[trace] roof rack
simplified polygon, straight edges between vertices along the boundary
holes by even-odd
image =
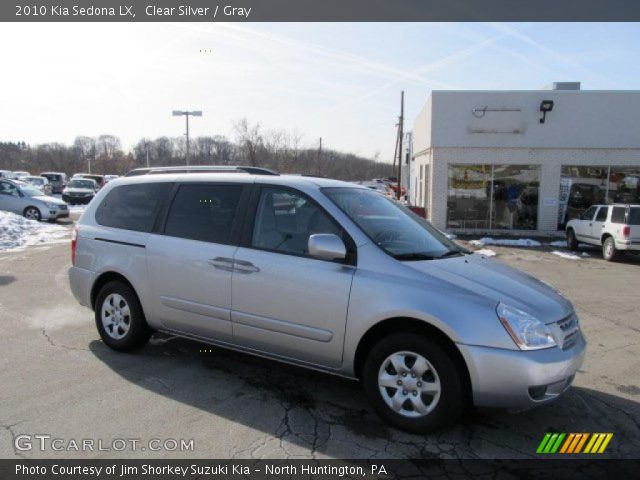
[[[125,176],[127,177],[154,174],[189,173],[226,173],[230,172],[245,173],[256,175],[269,175],[276,176],[280,174],[276,171],[265,168],[249,166],[227,166],[229,165],[217,166],[176,166],[162,167],[140,168],[129,171]]]

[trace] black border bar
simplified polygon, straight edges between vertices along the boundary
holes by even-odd
[[[493,479],[537,479],[610,478],[636,478],[640,460],[611,460],[585,459],[566,460],[558,457],[518,460],[441,460],[386,460],[382,459],[360,460],[202,460],[142,460],[138,459],[88,460],[0,460],[0,479],[7,480],[27,479],[32,480],[76,480],[80,479],[117,480],[212,480],[216,479],[225,480],[295,480],[328,479],[394,480],[430,478],[447,479],[452,478]]]
[[[516,22],[627,22],[640,21],[640,2],[636,0],[56,0],[3,0],[0,4],[0,22],[173,22],[180,21],[203,22],[435,22],[511,21]],[[163,15],[149,15],[148,6],[174,9]],[[104,14],[100,9],[113,9]],[[84,14],[79,14],[82,8],[86,9]]]

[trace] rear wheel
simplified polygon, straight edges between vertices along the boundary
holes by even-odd
[[[567,245],[568,249],[574,251],[578,249],[578,242],[576,238],[574,230],[571,228],[567,230],[566,237]]]
[[[618,251],[616,250],[614,238],[610,236],[605,239],[602,247],[603,249],[603,258],[608,261],[614,261],[618,256]]]
[[[362,380],[365,390],[373,408],[383,419],[396,428],[416,433],[432,432],[456,421],[464,409],[465,399],[462,375],[450,353],[438,343],[418,334],[398,333],[384,338],[373,347],[365,361]]]
[[[144,345],[150,337],[152,333],[147,324],[138,297],[131,287],[120,281],[111,281],[104,285],[97,296],[95,306],[95,318],[97,329],[104,343],[113,349],[121,351],[128,351]]]
[[[41,219],[41,214],[38,208],[31,206],[24,209],[23,216],[26,218],[31,220],[40,221]]]

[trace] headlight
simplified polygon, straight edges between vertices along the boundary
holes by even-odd
[[[50,209],[57,208],[58,206],[57,204],[45,202],[46,203],[44,203],[46,207]]]
[[[548,327],[539,320],[531,315],[519,309],[500,303],[496,310],[499,319],[518,347],[522,350],[535,350],[553,347],[556,343]]]

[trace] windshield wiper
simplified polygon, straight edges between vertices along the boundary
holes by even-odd
[[[448,257],[456,255],[457,256],[462,256],[466,253],[464,251],[460,250],[450,250],[441,255],[437,257],[439,259]]]
[[[405,253],[393,255],[394,258],[401,261],[411,261],[428,260],[432,260],[437,257],[423,253],[417,252],[411,253]]]

